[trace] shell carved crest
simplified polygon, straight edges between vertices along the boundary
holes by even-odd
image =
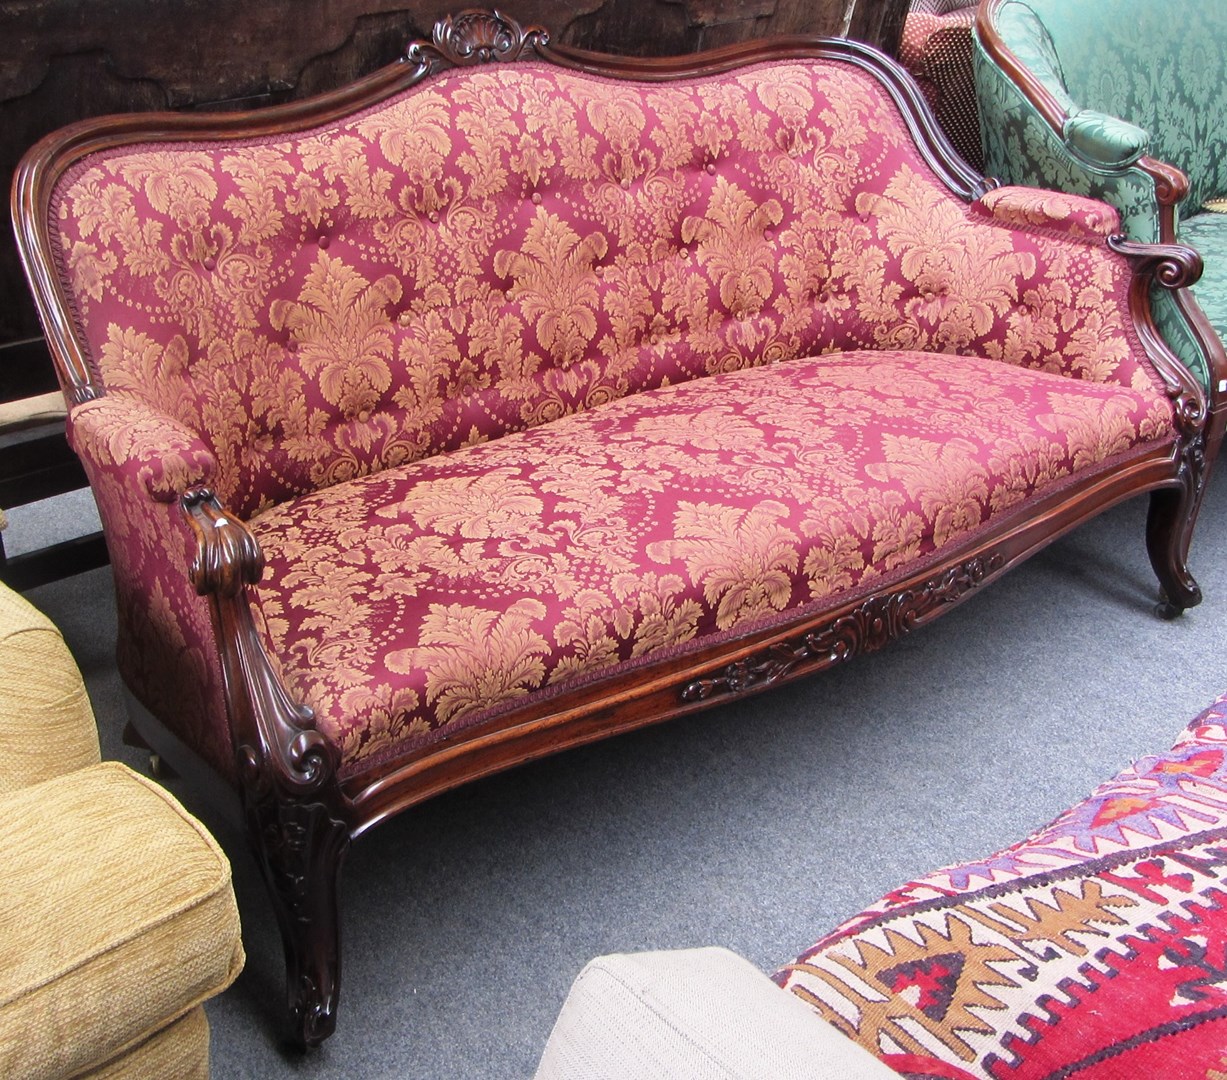
[[[549,33],[544,27],[535,25],[525,27],[496,10],[471,9],[454,16],[445,16],[434,25],[431,42],[418,41],[411,43],[406,50],[406,60],[425,70],[433,70],[444,64],[456,66],[472,66],[494,62],[515,61],[526,48],[538,48],[549,44]]]

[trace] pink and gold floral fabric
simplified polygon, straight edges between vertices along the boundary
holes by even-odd
[[[351,120],[302,134],[254,141],[128,147],[87,158],[58,187],[53,224],[90,360],[109,389],[132,391],[198,434],[218,460],[218,495],[243,516],[293,495],[516,430],[653,386],[837,349],[874,348],[961,351],[1098,380],[1145,381],[1120,294],[1121,267],[1099,243],[1071,244],[1013,229],[989,229],[929,171],[896,109],[874,77],[840,64],[797,61],[661,86],[617,82],[533,64],[447,73]]]
[[[932,173],[889,94],[870,72],[835,60],[794,60],[659,84],[599,78],[534,62],[444,72],[361,113],[309,131],[252,139],[128,145],[87,156],[56,185],[50,228],[83,351],[106,395],[70,415],[70,437],[88,466],[104,515],[120,595],[124,677],[146,703],[225,773],[231,770],[224,698],[205,604],[186,581],[193,543],[174,500],[190,483],[208,481],[231,513],[250,520],[269,556],[255,606],[275,661],[340,746],[350,772],[536,693],[752,624],[891,575],[1078,471],[1171,435],[1171,414],[1128,312],[1129,267],[1103,243],[1117,219],[1100,203],[1011,189],[967,205]]]
[[[269,563],[257,593],[270,641],[293,690],[315,709],[320,728],[341,747],[349,771],[498,711],[620,665],[655,659],[831,601],[833,595],[874,586],[963,539],[1025,500],[1169,435],[1170,411],[1161,397],[980,360],[907,352],[860,352],[746,370],[643,393],[538,428],[331,487],[263,512],[250,521]]]

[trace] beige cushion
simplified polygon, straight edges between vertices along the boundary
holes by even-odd
[[[136,1045],[233,981],[244,959],[228,863],[213,839],[167,792],[118,763],[105,762],[0,798],[0,817],[6,823],[0,851],[0,1077],[62,1077],[95,1068]]]
[[[746,960],[723,948],[607,955],[591,961],[577,977],[548,1042],[535,1080],[855,1080],[898,1080],[898,1074],[822,1020],[800,1000],[782,990]]]
[[[55,625],[21,596],[0,585],[0,791],[0,795],[99,761],[99,742],[93,714],[79,670]]]
[[[17,430],[53,420],[64,420],[67,415],[66,400],[59,390],[42,394],[0,403],[0,431]]]
[[[203,1006],[196,1006],[184,1016],[156,1034],[100,1068],[78,1075],[79,1080],[209,1080],[209,1028]]]

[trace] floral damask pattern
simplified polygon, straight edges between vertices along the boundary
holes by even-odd
[[[1171,410],[1130,321],[1128,264],[1104,245],[1113,213],[1084,199],[1001,190],[968,207],[928,169],[892,99],[870,73],[838,62],[796,60],[660,85],[619,82],[531,63],[442,73],[366,112],[311,131],[256,140],[127,147],[88,156],[57,187],[51,224],[84,349],[106,395],[72,411],[69,433],[90,468],[111,543],[123,624],[122,670],[140,698],[224,772],[231,772],[225,701],[206,605],[187,581],[194,541],[174,498],[202,480],[259,535],[269,564],[252,610],[275,665],[341,748],[349,774],[537,694],[775,618],[899,573],[1078,471],[1171,436]]]
[[[973,533],[994,516],[1058,485],[1070,476],[1170,436],[1170,408],[1160,395],[1021,369],[988,360],[906,352],[840,354],[722,375],[644,393],[534,429],[325,489],[257,515],[250,521],[268,559],[268,572],[256,591],[270,641],[294,690],[315,709],[320,727],[342,748],[348,771],[574,680],[752,627],[845,591],[865,588]],[[960,437],[949,438],[951,415],[962,418]]]
[[[549,420],[653,386],[838,348],[977,349],[1023,365],[1133,380],[1124,306],[1107,301],[1108,330],[1084,333],[1120,282],[1121,268],[1097,245],[1071,247],[1027,232],[985,230],[925,166],[900,118],[871,75],[798,61],[656,88],[620,84],[539,66],[447,74],[353,120],[301,135],[252,142],[130,148],[92,156],[67,177],[56,200],[54,223],[91,360],[108,387],[131,389],[198,435],[217,459],[219,495],[243,515],[296,494]],[[1071,293],[1045,269],[1056,259],[1068,259],[1102,282],[1103,293]],[[1048,324],[1022,347],[1014,323],[1025,295]]]

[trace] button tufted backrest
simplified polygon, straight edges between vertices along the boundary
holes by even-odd
[[[1088,335],[1066,314],[1057,326],[1060,299],[1035,294],[1033,309],[1052,313],[1052,325],[1019,333],[1010,308],[1047,275],[1034,237],[984,224],[925,164],[897,107],[876,77],[847,62],[795,59],[658,84],[603,78],[535,62],[446,71],[357,115],[312,130],[257,139],[147,144],[94,152],[63,175],[51,201],[52,234],[90,365],[108,394],[137,394],[200,434],[219,460],[218,494],[238,514],[249,515],[288,496],[512,431],[641,390],[726,370],[846,348],[926,348],[970,351],[1097,378],[1113,377],[1130,353],[1122,301],[1106,304],[1103,327]]]

